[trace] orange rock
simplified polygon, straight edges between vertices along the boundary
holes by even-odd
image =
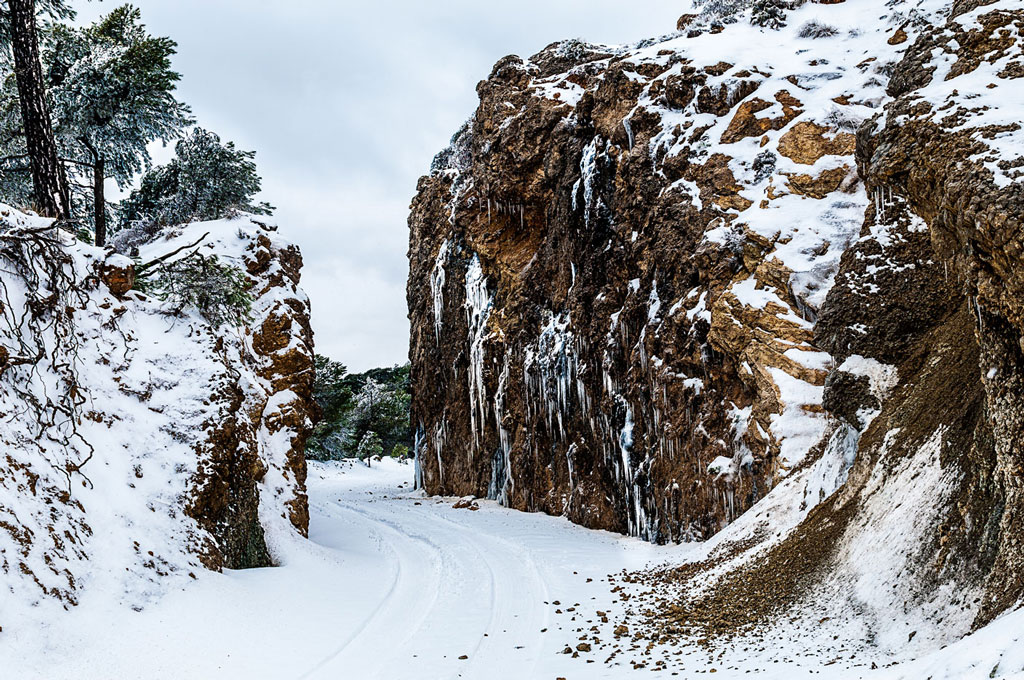
[[[830,138],[825,136],[830,132],[829,128],[812,122],[804,121],[796,124],[780,138],[778,146],[779,153],[797,163],[811,165],[824,156],[829,155],[850,155],[854,153],[856,145],[855,135],[848,133],[839,133]]]
[[[714,203],[721,208],[735,210],[739,212],[743,212],[753,204],[753,202],[737,194],[724,196],[714,198]]]
[[[889,45],[896,45],[901,44],[907,41],[908,36],[902,27],[901,27],[887,41]]]
[[[806,174],[787,174],[789,189],[794,193],[817,199],[823,199],[830,193],[839,189],[851,172],[850,166],[845,165],[824,171],[816,178]]]
[[[677,30],[682,31],[689,27],[692,22],[696,19],[697,15],[695,14],[684,14],[677,20]]]
[[[770,130],[780,130],[803,112],[800,108],[803,104],[784,89],[775,94],[775,100],[783,106],[783,115],[773,118],[758,118],[756,114],[772,107],[772,103],[756,97],[745,101],[740,105],[733,119],[722,136],[721,142],[725,144],[734,143],[748,137],[759,136]]]
[[[119,258],[102,263],[100,278],[112,293],[121,300],[134,286],[136,276],[134,265],[127,262],[121,262],[127,258]]]

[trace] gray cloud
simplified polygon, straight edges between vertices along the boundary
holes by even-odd
[[[407,212],[419,176],[476,105],[475,84],[487,76],[493,63],[506,54],[530,55],[555,40],[577,37],[597,42],[624,43],[670,31],[689,0],[546,0],[425,2],[421,0],[336,1],[324,0],[134,0],[150,30],[180,43],[174,66],[183,74],[180,95],[192,105],[200,124],[248,149],[255,149],[264,184],[264,199],[277,206],[283,234],[302,247],[307,265],[303,283],[313,302],[317,349],[357,370],[406,361],[408,332],[405,299]],[[90,20],[117,5],[108,2],[80,4],[81,20]]]

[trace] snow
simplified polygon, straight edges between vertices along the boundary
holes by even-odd
[[[862,613],[863,620],[843,627],[847,634],[859,634],[858,625],[870,631],[875,645],[882,650],[917,651],[926,646],[948,644],[968,633],[976,613],[982,591],[980,587],[959,591],[950,582],[923,588],[927,567],[922,566],[937,525],[941,523],[946,504],[957,491],[957,470],[953,467],[944,468],[941,462],[944,434],[941,429],[903,461],[890,451],[896,431],[889,431],[880,453],[881,463],[873,468],[872,475],[862,494],[861,510],[838,548],[837,561],[839,567],[830,578],[836,603],[846,599]],[[908,604],[896,617],[889,612],[894,601]],[[912,631],[917,632],[910,646],[907,635]]]
[[[714,475],[718,477],[731,474],[734,466],[733,459],[722,456],[718,456],[707,467],[708,474]]]
[[[826,371],[831,369],[833,363],[832,358],[828,353],[814,350],[806,346],[789,348],[784,352],[784,356],[807,368]]]
[[[697,557],[711,545],[655,546],[635,539],[574,526],[563,518],[515,512],[478,498],[479,511],[452,508],[457,499],[432,499],[412,491],[413,465],[386,458],[367,466],[355,461],[311,465],[309,483],[312,519],[309,542],[295,537],[283,545],[282,567],[223,573],[199,572],[138,612],[105,592],[50,620],[44,629],[5,631],[0,638],[0,660],[6,676],[23,680],[138,678],[173,680],[195,678],[306,680],[348,678],[387,680],[566,678],[606,679],[650,677],[650,670],[634,671],[631,662],[664,658],[698,674],[716,668],[718,678],[749,678],[756,669],[759,677],[783,679],[813,677],[892,680],[918,678],[1010,678],[1024,671],[1024,611],[1013,612],[964,640],[912,660],[901,654],[863,652],[862,667],[826,663],[824,650],[803,658],[784,623],[769,650],[743,652],[742,640],[726,657],[705,654],[695,642],[646,654],[644,645],[625,651],[607,666],[602,649],[576,659],[560,652],[596,624],[604,641],[629,604],[614,600],[609,575]],[[756,518],[753,512],[728,529],[735,535]],[[796,477],[785,486],[787,498],[798,500]],[[901,664],[868,672],[871,658],[883,666],[896,659]],[[606,612],[610,624],[598,622],[597,611]]]
[[[822,439],[826,429],[825,417],[819,413],[807,411],[804,406],[820,406],[823,398],[823,388],[800,380],[777,368],[769,367],[768,369],[779,391],[783,405],[783,414],[772,414],[771,431],[781,443],[779,457],[780,465],[783,471],[791,469],[802,461],[810,449]]]
[[[126,268],[132,265],[133,263],[131,259],[123,255],[117,254],[111,254],[106,257],[105,262],[107,266],[119,268]]]
[[[585,92],[583,88],[564,77],[557,76],[549,79],[534,81],[531,88],[537,96],[545,99],[556,100],[563,104],[574,107],[578,104]]]
[[[280,567],[219,574],[203,572],[139,613],[118,603],[109,591],[53,620],[43,630],[6,633],[0,640],[0,663],[5,676],[24,680],[137,678],[379,678],[383,680],[461,677],[514,678],[579,674],[585,664],[558,653],[576,637],[560,630],[553,600],[571,605],[609,596],[605,576],[615,570],[640,568],[667,550],[609,533],[584,530],[563,519],[517,513],[479,499],[480,511],[454,510],[451,501],[440,502],[411,492],[413,466],[385,459],[368,468],[357,462],[312,465],[309,479],[312,516],[310,541],[288,541]]]
[[[711,324],[712,316],[706,305],[708,295],[707,291],[701,292],[701,293],[697,303],[694,307],[687,311],[686,317],[692,321],[699,318]]]
[[[872,394],[881,401],[887,398],[898,382],[899,376],[897,368],[860,355],[851,355],[839,366],[838,370],[858,376],[864,376],[868,378]]]

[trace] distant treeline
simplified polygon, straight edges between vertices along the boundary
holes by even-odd
[[[349,374],[345,365],[318,354],[316,361],[315,398],[322,411],[322,417],[307,445],[307,457],[314,460],[335,460],[348,457],[368,458],[383,455],[405,458],[411,455],[413,434],[410,426],[409,365],[373,369],[360,374]]]

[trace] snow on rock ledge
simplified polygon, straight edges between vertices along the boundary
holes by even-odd
[[[889,74],[921,27],[918,18],[943,9],[941,0],[902,4],[873,0],[860,3],[796,3],[787,26],[775,32],[751,25],[744,15],[721,31],[690,30],[624,47],[562,41],[529,58],[505,57],[478,87],[478,111],[421,181],[411,217],[409,304],[412,322],[413,412],[421,436],[420,463],[428,493],[490,495],[516,508],[561,514],[587,526],[627,532],[658,542],[702,540],[721,530],[806,462],[809,450],[829,432],[822,396],[833,359],[815,343],[815,322],[837,275],[842,253],[856,242],[872,199],[856,170],[857,127],[882,109]],[[488,311],[471,329],[463,321],[470,276]],[[709,462],[731,459],[734,475],[709,473]],[[805,36],[805,24],[833,26],[825,36]]]
[[[246,217],[169,229],[140,253],[143,262],[164,255],[205,235],[201,249],[246,272],[254,302],[249,323],[215,327],[195,311],[176,312],[156,299],[128,289],[135,272],[131,263],[49,228],[49,222],[4,207],[0,212],[0,251],[4,325],[0,331],[0,438],[5,450],[0,465],[0,561],[8,587],[0,593],[1,624],[6,632],[22,621],[38,619],[52,603],[74,605],[93,591],[114,596],[139,609],[178,579],[195,578],[200,568],[241,568],[274,564],[274,546],[308,530],[304,446],[312,421],[312,339],[307,298],[298,287],[301,265],[299,250],[276,236],[272,228]]]

